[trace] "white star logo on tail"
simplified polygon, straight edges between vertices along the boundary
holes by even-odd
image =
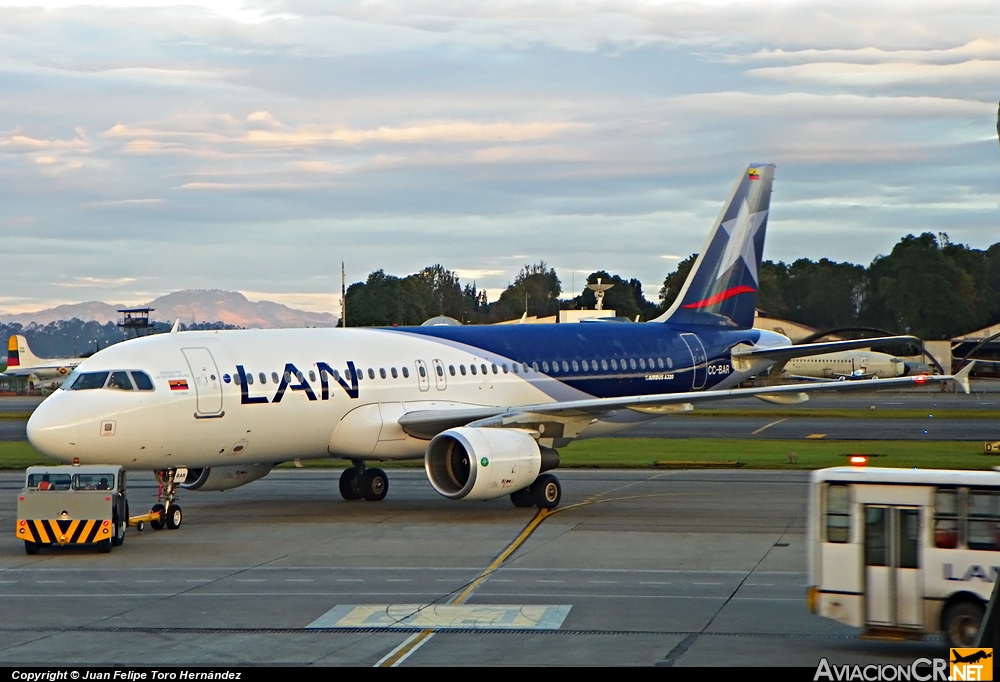
[[[767,211],[762,211],[750,214],[745,198],[737,217],[721,224],[722,229],[728,234],[728,242],[720,263],[717,277],[720,278],[742,258],[756,286],[758,282],[757,259],[754,242],[756,233],[766,218]]]

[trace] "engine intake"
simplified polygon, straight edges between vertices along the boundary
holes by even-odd
[[[515,429],[459,427],[439,433],[428,445],[425,455],[425,470],[431,484],[437,492],[450,499],[488,500],[504,496],[528,486],[537,478],[542,467],[543,453],[529,431]],[[546,448],[546,464],[552,465],[552,454],[559,460],[555,452]]]
[[[272,470],[274,464],[245,464],[219,467],[188,469],[186,479],[180,484],[183,489],[206,491],[219,491],[236,488],[264,477]]]

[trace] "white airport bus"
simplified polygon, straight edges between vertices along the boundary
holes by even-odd
[[[870,635],[909,639],[941,631],[949,646],[972,647],[1000,568],[1000,471],[979,471],[900,469],[853,466],[815,470],[811,476],[807,535],[809,574],[808,604],[811,612],[865,630]]]

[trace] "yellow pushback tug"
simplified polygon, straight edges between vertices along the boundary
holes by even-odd
[[[54,545],[96,545],[99,552],[110,552],[113,546],[120,546],[124,541],[126,528],[129,522],[124,470],[120,466],[104,465],[86,466],[35,466],[27,469],[25,485],[18,497],[16,533],[18,538],[24,541],[27,554],[34,555],[43,547]]]

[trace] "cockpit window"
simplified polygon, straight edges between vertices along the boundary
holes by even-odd
[[[133,388],[131,381],[128,376],[128,373],[124,371],[116,371],[112,373],[108,383],[108,388],[114,389],[131,391]]]
[[[141,391],[151,391],[155,389],[152,381],[146,373],[139,371],[132,371],[131,375],[137,389]]]
[[[114,474],[108,473],[101,474],[77,474],[73,476],[73,482],[72,486],[74,490],[115,490],[114,479]]]
[[[70,388],[70,390],[79,390],[98,389],[103,388],[110,372],[90,372],[88,373],[80,373]]]
[[[40,490],[70,490],[71,478],[69,474],[36,474],[28,475],[27,488],[36,488]]]

